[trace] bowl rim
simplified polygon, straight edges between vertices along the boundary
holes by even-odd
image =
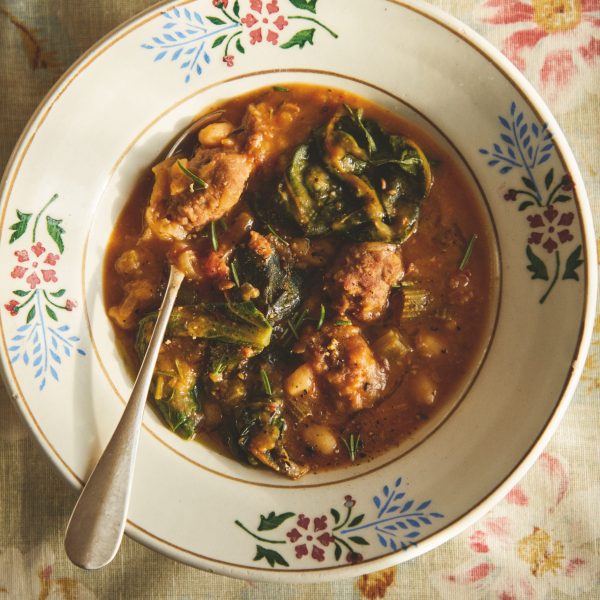
[[[398,551],[354,565],[340,565],[308,570],[290,569],[283,571],[244,567],[204,556],[161,539],[128,519],[125,534],[140,543],[171,558],[197,568],[233,577],[266,581],[319,582],[355,576],[395,565],[425,553],[462,532],[495,506],[526,473],[535,462],[556,430],[571,400],[582,373],[592,337],[598,284],[597,253],[591,208],[582,176],[566,137],[544,100],[522,73],[490,42],[470,27],[440,8],[429,5],[423,0],[380,0],[398,5],[431,21],[458,37],[487,59],[491,66],[513,85],[538,118],[549,125],[559,157],[573,178],[577,190],[576,203],[580,214],[583,242],[587,259],[585,265],[585,297],[579,334],[570,369],[566,376],[562,391],[547,421],[525,454],[505,478],[485,497],[441,530],[421,539],[418,545],[403,552]],[[102,37],[77,59],[59,78],[42,99],[24,127],[7,162],[0,184],[0,221],[4,220],[12,187],[21,163],[38,130],[62,94],[91,63],[113,45],[149,21],[164,7],[180,7],[195,0],[160,0],[128,19]],[[54,448],[21,395],[3,352],[0,356],[0,374],[13,404],[26,423],[34,438],[59,473],[76,489],[82,489],[84,482],[70,468]]]

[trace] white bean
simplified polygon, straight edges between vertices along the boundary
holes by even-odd
[[[328,426],[314,424],[309,426],[304,430],[302,435],[305,442],[317,452],[323,455],[331,455],[337,448],[338,444],[336,436]]]
[[[286,380],[284,386],[284,388],[287,394],[292,397],[296,397],[312,393],[315,385],[314,374],[311,368],[308,364],[303,364],[290,374]]]
[[[425,357],[430,358],[441,355],[446,352],[447,346],[442,336],[426,329],[424,330],[420,330],[416,337],[416,346],[419,352]]]
[[[413,399],[422,404],[429,405],[434,403],[437,392],[436,384],[430,376],[422,372],[417,372],[412,375],[408,383],[409,385],[409,391],[411,392]]]
[[[226,122],[216,122],[208,125],[199,131],[198,137],[199,141],[203,146],[212,147],[220,145],[223,139],[228,137],[230,133],[234,130],[233,124]]]

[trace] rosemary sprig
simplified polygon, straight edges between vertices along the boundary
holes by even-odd
[[[272,396],[272,389],[270,381],[267,372],[263,369],[262,368],[260,372],[263,385],[265,392],[268,396]]]
[[[219,224],[223,230],[223,231],[227,231],[228,230],[228,226],[224,218],[220,218],[218,221]]]
[[[352,322],[348,320],[336,320],[334,323],[334,325],[339,326],[347,326],[352,325]]]
[[[318,330],[316,331],[320,330],[323,325],[325,318],[326,312],[325,307],[322,303],[320,306],[320,314],[316,328]]]
[[[279,86],[277,85],[272,87],[273,91],[280,92],[289,92],[289,88],[283,86]]]
[[[358,452],[362,446],[362,441],[359,434],[356,435],[353,433],[351,433],[347,441],[344,437],[342,440],[347,449],[350,460],[353,462],[356,460],[357,451]]]
[[[478,234],[473,234],[468,244],[463,257],[459,266],[459,270],[462,271],[465,269],[471,257],[475,243],[478,238]]]
[[[234,281],[237,287],[240,287],[240,281],[237,269],[237,259],[233,259],[230,264],[230,270]]]
[[[288,242],[282,237],[276,231],[270,224],[265,225],[269,231],[282,243],[286,246],[289,246],[289,242]]]
[[[188,169],[178,160],[177,165],[182,172],[189,178],[193,181],[190,185],[190,191],[195,192],[200,191],[207,188],[209,186],[205,181]]]
[[[216,252],[218,250],[219,246],[216,229],[214,220],[212,221],[210,225],[211,242],[213,250]]]

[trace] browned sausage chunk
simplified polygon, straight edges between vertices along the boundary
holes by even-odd
[[[348,413],[371,407],[381,394],[386,384],[385,372],[378,363],[373,353],[358,327],[350,325],[324,325],[320,331],[309,330],[299,344],[304,347],[304,358],[317,376],[318,385],[333,398],[338,411]]]
[[[366,322],[379,318],[387,307],[391,286],[396,284],[402,279],[404,272],[400,248],[396,245],[380,242],[366,242],[348,247],[346,252],[341,253],[341,257],[334,265],[326,281],[326,288],[332,299],[333,307],[342,314],[349,313],[357,319]]]

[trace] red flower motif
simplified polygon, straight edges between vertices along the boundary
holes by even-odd
[[[228,0],[213,0],[213,6],[215,6],[217,8],[227,8],[228,4]]]
[[[26,262],[29,260],[29,256],[27,250],[22,249],[24,250],[15,251],[14,253],[18,260],[18,262]]]
[[[517,194],[516,190],[510,188],[504,196],[505,201],[515,201],[517,198]]]
[[[39,278],[35,272],[32,272],[26,279],[26,281],[29,285],[31,290],[34,290],[41,282]]]
[[[542,213],[531,215],[527,217],[531,229],[540,229],[543,231],[532,231],[528,239],[528,244],[540,245],[550,254],[554,252],[559,246],[574,239],[568,228],[574,222],[574,213],[570,212],[561,213],[552,205],[546,208]]]
[[[234,56],[232,55],[227,55],[223,56],[223,62],[225,62],[228,68],[229,67],[233,67],[234,65]]]
[[[42,269],[41,271],[43,278],[45,282],[56,282],[57,280],[56,274],[54,270],[52,269]]]
[[[484,32],[533,83],[558,109],[567,110],[586,97],[580,93],[581,89],[593,90],[587,84],[593,77],[600,64],[600,24],[598,0],[536,0],[528,2],[524,0],[484,0],[476,10],[476,17],[487,28]]]
[[[56,254],[49,252],[46,257],[44,261],[44,263],[54,266],[60,258],[60,256]]]
[[[356,503],[352,496],[350,495],[346,495],[345,498],[344,506],[347,508],[352,508]]]
[[[356,564],[363,561],[364,558],[362,554],[354,552],[349,552],[346,557],[347,562],[352,564]]]
[[[45,251],[46,250],[44,246],[43,246],[41,242],[38,242],[32,246],[31,249],[34,254],[39,258]]]
[[[294,547],[297,559],[309,555],[309,546],[313,546],[310,551],[310,556],[314,559],[320,562],[325,559],[325,550],[330,544],[334,542],[334,536],[326,530],[328,526],[327,519],[325,515],[313,518],[313,526],[314,532],[325,531],[316,537],[309,531],[311,519],[303,514],[299,514],[297,521],[298,528],[294,527],[285,534],[292,544],[302,539],[303,543],[299,544]],[[299,528],[305,531],[300,531]]]
[[[25,274],[28,268],[20,266],[15,266],[11,272],[11,276],[14,280],[15,279],[17,278],[22,279]]]
[[[9,313],[13,316],[17,315],[19,309],[18,308],[18,301],[14,300],[12,300],[3,306],[9,311]]]
[[[278,15],[275,19],[274,15],[279,12],[278,0],[272,0],[265,4],[261,0],[250,0],[250,9],[258,14],[247,13],[241,20],[241,23],[250,30],[249,34],[250,44],[254,45],[263,41],[264,39],[274,45],[278,45],[279,37],[277,30],[282,31],[289,23],[283,15]],[[265,7],[266,11],[262,12]]]
[[[569,175],[564,175],[562,180],[561,182],[561,186],[562,190],[567,191],[571,191],[575,189],[575,185],[572,179]]]
[[[77,302],[67,299],[65,306],[65,307],[67,311],[71,311],[75,308],[77,307]]]

